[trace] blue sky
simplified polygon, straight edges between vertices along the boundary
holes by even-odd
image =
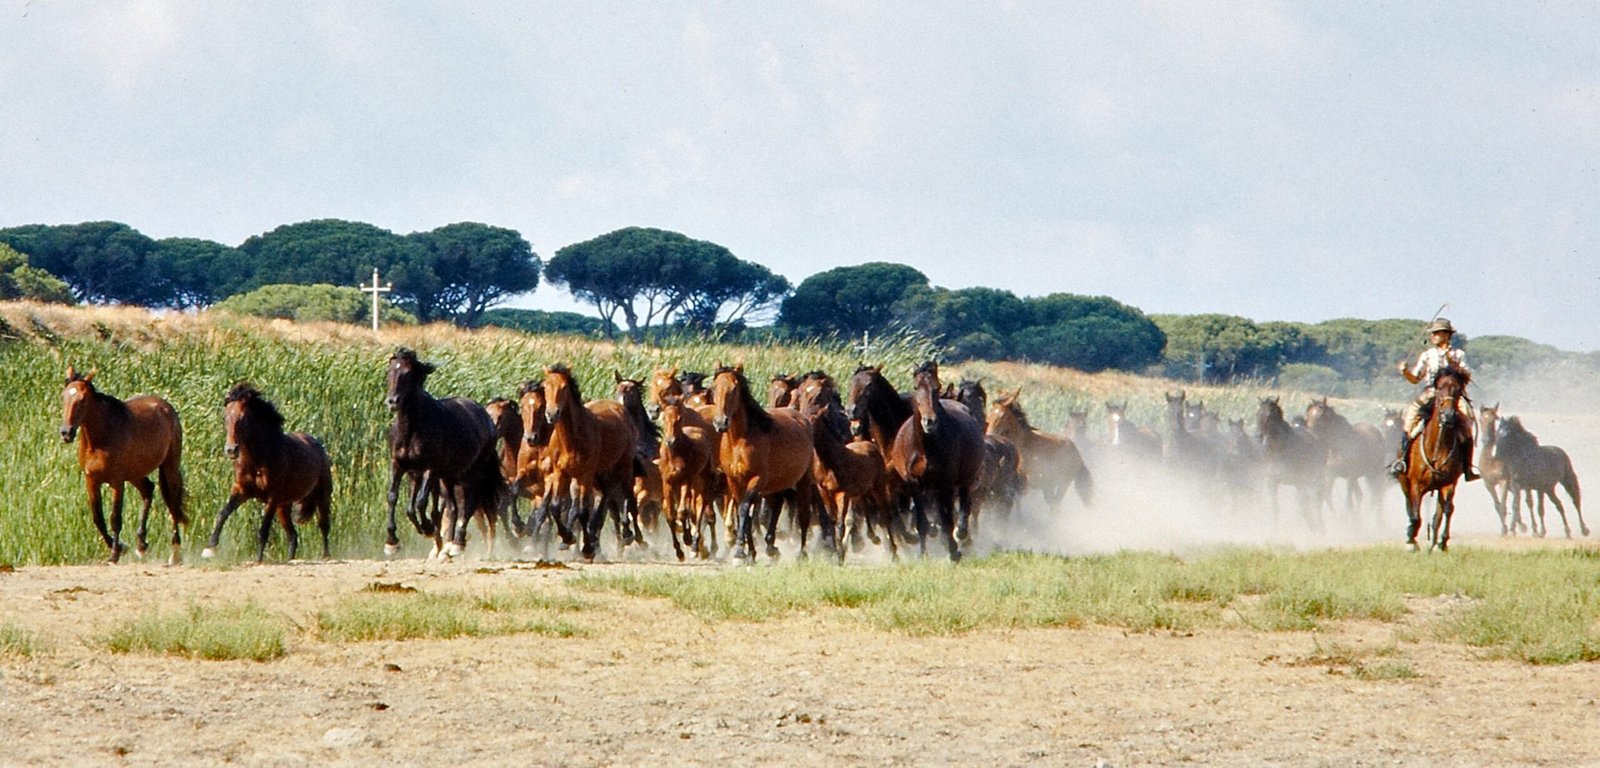
[[[155,237],[198,236],[233,244],[284,223],[336,216],[408,233],[468,219],[518,229],[541,255],[624,226],[654,226],[717,242],[796,281],[831,267],[880,260],[912,264],[941,286],[1108,295],[1152,313],[1227,312],[1261,320],[1426,317],[1440,305],[1467,334],[1514,334],[1575,351],[1600,350],[1600,7],[1590,3],[1317,3],[1147,2],[497,3],[87,2],[0,0],[0,226],[116,219]],[[570,296],[544,285],[518,305],[574,309]]]

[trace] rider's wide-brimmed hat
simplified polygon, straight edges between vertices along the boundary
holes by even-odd
[[[1431,334],[1442,331],[1453,335],[1455,331],[1449,319],[1441,317],[1434,320],[1427,328],[1427,334]]]

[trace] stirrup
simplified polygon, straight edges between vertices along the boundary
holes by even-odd
[[[1406,460],[1402,458],[1396,460],[1389,466],[1388,471],[1390,475],[1397,477],[1401,476],[1406,472],[1407,466]]]

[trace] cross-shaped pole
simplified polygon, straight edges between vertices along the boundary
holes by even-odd
[[[372,328],[375,333],[379,328],[380,294],[392,291],[392,282],[379,286],[379,270],[374,266],[371,286],[361,285],[360,289],[364,292],[372,293],[372,307],[371,312]]]
[[[862,335],[861,342],[854,347],[859,353],[863,361],[866,361],[872,348],[869,332],[864,331]]]

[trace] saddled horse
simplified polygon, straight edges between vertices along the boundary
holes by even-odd
[[[981,478],[984,453],[983,429],[967,409],[953,402],[946,408],[935,362],[927,362],[915,371],[911,402],[913,413],[898,430],[889,457],[890,466],[901,478],[910,497],[919,540],[919,550],[925,555],[930,509],[936,515],[951,561],[961,559],[960,543],[967,539],[970,521],[974,515],[974,496]]]
[[[1407,542],[1413,549],[1418,548],[1416,538],[1421,526],[1421,506],[1424,496],[1432,491],[1436,496],[1436,510],[1429,527],[1430,548],[1447,551],[1456,486],[1467,465],[1467,460],[1473,439],[1471,425],[1458,410],[1458,403],[1465,395],[1466,378],[1450,370],[1445,370],[1435,377],[1433,384],[1435,398],[1421,432],[1408,451],[1405,472],[1399,476],[1400,487],[1405,497],[1408,517]]]
[[[131,483],[143,501],[135,552],[142,558],[148,549],[147,537],[149,512],[157,485],[173,524],[169,564],[181,563],[181,527],[189,522],[184,510],[185,490],[181,468],[182,430],[177,412],[166,400],[152,395],[137,396],[125,401],[97,391],[92,383],[96,371],[81,375],[69,366],[63,395],[63,420],[59,432],[64,442],[78,441],[78,462],[84,475],[93,521],[109,551],[109,562],[116,563],[126,548],[120,539],[122,520],[124,483]],[[110,485],[112,497],[112,514],[108,531],[102,504],[101,485]]]
[[[1382,431],[1378,426],[1370,424],[1353,424],[1333,407],[1326,396],[1310,401],[1305,416],[1306,428],[1320,439],[1328,450],[1328,473],[1330,488],[1333,481],[1343,479],[1346,487],[1346,510],[1353,519],[1366,499],[1361,484],[1365,485],[1375,508],[1388,481],[1385,471],[1393,450],[1386,450]]]
[[[1520,525],[1522,531],[1527,531],[1527,526],[1520,521],[1520,516],[1508,518],[1508,495],[1511,491],[1510,478],[1504,461],[1498,454],[1498,439],[1499,403],[1479,408],[1476,435],[1480,445],[1477,454],[1480,476],[1484,486],[1489,494],[1502,527],[1502,536],[1514,535]]]
[[[546,449],[550,469],[547,482],[557,490],[547,497],[547,503],[556,505],[549,512],[566,517],[570,528],[582,524],[581,556],[590,561],[598,554],[599,538],[607,512],[617,518],[619,550],[637,536],[630,523],[636,517],[637,501],[632,493],[637,464],[635,427],[622,405],[611,399],[584,402],[576,377],[565,364],[546,367],[542,386],[546,401],[543,415],[552,425]]]
[[[725,478],[731,510],[737,519],[733,555],[736,561],[753,557],[755,504],[759,501],[767,505],[766,553],[771,558],[779,555],[775,540],[782,503],[788,503],[801,541],[801,556],[805,555],[815,488],[812,472],[814,451],[809,423],[797,412],[789,409],[765,409],[750,391],[742,366],[718,368],[713,375],[712,394],[715,415],[711,422],[719,434],[719,466]],[[825,545],[833,544],[832,519],[824,512],[821,523]]]
[[[716,468],[718,439],[713,430],[690,424],[688,417],[695,412],[675,400],[665,404],[660,410],[662,438],[657,464],[662,486],[663,509],[676,556],[681,561],[685,559],[683,545],[692,546],[698,558],[705,559],[715,556],[716,546],[714,501],[721,495],[720,476]]]
[[[428,557],[452,557],[464,550],[468,519],[475,514],[483,515],[491,533],[487,545],[492,553],[494,524],[506,490],[495,449],[495,428],[485,409],[475,401],[460,397],[436,399],[425,390],[426,379],[436,368],[418,359],[415,351],[401,347],[388,359],[386,403],[396,417],[390,431],[391,476],[389,486],[385,554],[393,555],[399,551],[395,512],[402,478],[412,478],[412,489],[405,512],[420,535],[434,539],[434,548]],[[444,515],[434,520],[423,514],[429,497],[437,493]]]
[[[1020,457],[1020,470],[1030,488],[1036,488],[1042,493],[1052,513],[1057,512],[1062,499],[1069,488],[1075,489],[1081,501],[1087,506],[1093,503],[1093,483],[1092,476],[1078,448],[1070,438],[1045,432],[1033,426],[1020,402],[1020,387],[1010,393],[1003,393],[987,411],[987,429],[990,434],[1006,438],[1017,446]]]
[[[262,562],[274,518],[285,531],[289,561],[296,558],[299,540],[296,524],[315,520],[322,536],[322,558],[328,559],[332,486],[331,461],[322,443],[305,432],[284,433],[284,416],[258,390],[246,383],[238,383],[224,397],[225,453],[234,463],[234,481],[228,498],[221,508],[202,557],[213,558],[226,520],[247,499],[261,500],[265,507],[257,538],[257,563]]]
[[[1326,472],[1328,452],[1322,441],[1306,430],[1293,427],[1285,420],[1278,396],[1261,399],[1256,416],[1256,429],[1261,442],[1266,489],[1276,525],[1279,512],[1279,486],[1288,485],[1297,489],[1303,518],[1315,530],[1322,530],[1320,511],[1325,504],[1328,486]]]
[[[1541,445],[1536,437],[1526,430],[1517,416],[1500,419],[1497,454],[1504,463],[1510,484],[1514,520],[1519,514],[1524,495],[1529,506],[1529,519],[1535,521],[1535,533],[1539,536],[1546,536],[1545,515],[1545,502],[1547,498],[1554,503],[1561,516],[1566,537],[1573,538],[1564,506],[1554,489],[1559,484],[1570,497],[1577,515],[1582,535],[1587,536],[1591,533],[1581,513],[1581,489],[1570,459],[1564,450],[1558,447]],[[1538,503],[1538,517],[1533,516],[1533,503],[1536,496]]]

